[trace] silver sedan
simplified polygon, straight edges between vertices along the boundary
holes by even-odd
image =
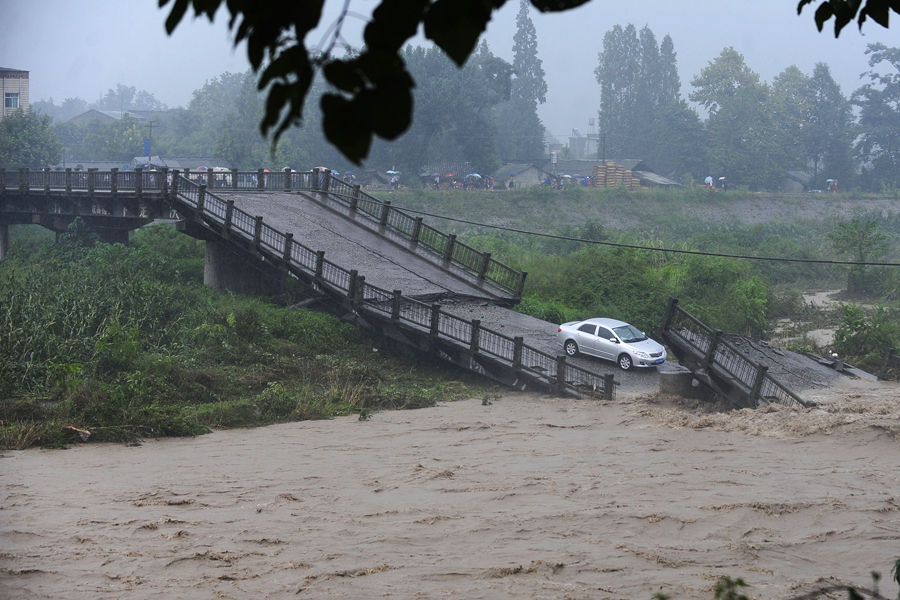
[[[651,367],[663,364],[667,357],[665,348],[628,323],[610,318],[594,318],[586,320],[564,323],[558,327],[557,340],[568,357],[583,354],[616,362],[620,368],[627,371],[634,367]]]

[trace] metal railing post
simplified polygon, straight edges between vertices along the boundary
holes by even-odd
[[[392,306],[391,313],[391,318],[393,321],[397,321],[400,319],[401,299],[402,294],[401,290],[393,290]]]
[[[292,253],[293,237],[293,233],[285,233],[284,245],[283,260],[287,263],[291,263]]]
[[[135,169],[135,191],[137,196],[140,197],[142,196],[143,188],[143,169],[139,167]]]
[[[349,271],[349,287],[347,295],[352,301],[355,296],[358,274],[357,270],[354,269]]]
[[[473,319],[471,322],[472,329],[471,332],[470,347],[470,351],[473,355],[479,353],[479,338],[481,322],[479,319]]]
[[[353,305],[357,307],[362,304],[364,296],[365,284],[365,277],[361,275],[357,275],[355,289],[352,298]]]
[[[566,355],[562,354],[563,355],[557,355],[556,366],[556,385],[557,393],[564,396],[566,386],[565,377],[566,359]]]
[[[160,174],[161,176],[160,186],[162,193],[163,197],[168,197],[169,188],[168,177],[168,167],[162,167]]]
[[[284,167],[284,191],[291,191],[292,187],[291,175],[291,171],[290,167]]]
[[[715,354],[723,332],[720,330],[716,330],[711,334],[709,347],[703,361],[705,367],[709,368],[715,360]]]
[[[750,395],[750,399],[755,403],[758,403],[762,387],[768,371],[768,367],[759,363],[757,366],[757,374],[753,383]]]
[[[232,189],[238,189],[238,183],[239,173],[237,168],[231,168],[231,185]]]
[[[96,182],[97,168],[89,168],[87,174],[87,189],[89,194],[93,195],[96,186]]]
[[[45,193],[49,193],[50,189],[50,168],[43,168],[43,185]]]
[[[326,169],[324,174],[323,183],[323,191],[329,192],[331,185],[332,174],[330,169]]]
[[[527,272],[522,271],[524,272],[520,272],[514,295],[518,298],[521,298],[524,290],[525,280],[526,280]]]
[[[265,178],[264,180],[265,173],[263,169],[259,168],[257,171],[257,189],[265,189]]]
[[[614,389],[615,383],[613,374],[607,374],[603,376],[604,384],[604,396],[603,396],[605,400],[614,400]]]
[[[254,244],[258,249],[261,245],[261,236],[263,220],[263,216],[255,216],[254,233]]]
[[[110,173],[110,191],[113,196],[117,195],[118,187],[118,168],[111,168]]]
[[[450,234],[448,237],[448,242],[446,247],[444,251],[443,259],[448,262],[452,261],[453,253],[457,237],[456,234]]]
[[[325,252],[320,250],[316,251],[315,272],[315,277],[317,281],[321,282],[323,278],[324,260]]]
[[[72,168],[65,168],[65,189],[66,193],[71,193],[72,187]]]
[[[518,370],[522,367],[522,356],[524,344],[524,336],[515,336],[514,339],[514,350],[512,360],[512,364],[514,368]]]
[[[380,228],[384,229],[386,226],[388,221],[389,213],[391,209],[391,201],[387,200],[383,202],[379,223]]]
[[[491,260],[491,253],[486,251],[483,255],[483,259],[482,264],[479,270],[478,277],[479,283],[483,283]]]
[[[413,231],[411,235],[411,244],[418,245],[420,236],[423,219],[422,217],[415,217],[415,223],[414,221]]]
[[[0,195],[3,195],[5,193],[6,185],[6,169],[1,167],[0,168]]]
[[[25,168],[19,168],[19,179],[18,186],[20,194],[26,194],[29,188],[28,178],[29,176],[29,169]]]
[[[431,310],[430,333],[431,338],[437,338],[439,334],[439,325],[441,305],[436,303],[432,305]]]
[[[350,203],[350,208],[351,212],[355,212],[357,210],[358,202],[360,196],[361,186],[357,184],[353,186],[353,190],[351,194]]]
[[[200,184],[198,192],[198,197],[196,209],[198,215],[202,215],[204,209],[206,190],[206,184]]]
[[[230,231],[232,227],[234,207],[234,201],[230,199],[226,201],[226,211],[224,223],[224,228],[226,232]]]

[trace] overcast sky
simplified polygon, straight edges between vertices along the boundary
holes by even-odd
[[[868,43],[880,42],[890,46],[900,45],[900,22],[891,31],[869,22],[861,34],[853,23],[836,40],[831,29],[818,33],[809,6],[800,17],[796,13],[797,0],[635,0],[631,1],[593,0],[581,8],[549,15],[531,11],[549,90],[546,103],[539,112],[550,133],[565,138],[575,127],[585,134],[599,106],[599,87],[593,75],[605,32],[617,24],[651,27],[659,42],[668,33],[673,39],[685,94],[690,91],[690,80],[728,45],[743,53],[748,66],[768,81],[792,63],[810,75],[816,62],[826,62],[846,96],[861,85],[860,74],[869,68],[864,51]],[[234,50],[227,28],[227,15],[222,11],[214,23],[187,16],[171,38],[165,35],[164,21],[169,9],[157,9],[157,0],[0,0],[0,67],[29,70],[32,101],[52,98],[59,105],[66,97],[80,97],[92,103],[119,83],[149,91],[170,107],[187,105],[193,92],[209,79],[227,71],[242,72],[249,66],[243,46]],[[485,35],[494,54],[511,61],[518,0],[507,0],[507,5],[496,14]],[[349,43],[358,44],[363,19],[350,19],[344,30]],[[351,11],[369,15],[377,0],[351,0]],[[328,0],[328,9],[338,11],[344,1]],[[306,43],[318,44],[323,34],[315,32]],[[322,19],[325,25],[334,20],[334,12]]]

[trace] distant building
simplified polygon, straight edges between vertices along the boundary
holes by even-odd
[[[126,115],[140,122],[147,122],[159,117],[163,111],[138,110],[118,111],[92,109],[71,118],[68,122],[73,123],[86,123],[99,121],[105,123],[110,123],[123,119]]]
[[[19,109],[21,109],[27,112],[30,106],[29,93],[29,71],[20,70],[0,67],[0,89],[2,89],[3,103],[2,112],[0,112],[0,118],[4,118]]]

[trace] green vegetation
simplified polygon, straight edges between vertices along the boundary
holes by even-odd
[[[25,448],[33,445],[60,446],[84,436],[96,441],[135,441],[143,437],[195,435],[213,428],[247,426],[358,413],[362,416],[383,408],[414,408],[481,392],[484,383],[460,381],[459,371],[374,349],[382,345],[329,315],[305,310],[289,310],[272,301],[217,293],[202,285],[202,244],[162,224],[135,232],[132,246],[92,244],[89,236],[75,227],[60,245],[41,229],[15,226],[10,254],[0,267],[0,448]]]
[[[501,193],[433,192],[418,190],[390,194],[393,205],[432,214],[465,215],[465,221],[438,220],[439,226],[502,261],[529,272],[520,311],[556,323],[603,314],[627,320],[652,333],[660,324],[669,297],[678,297],[682,307],[715,328],[765,339],[772,334],[779,319],[810,323],[809,329],[843,328],[834,348],[845,360],[888,376],[883,363],[889,348],[900,349],[900,332],[887,326],[897,316],[900,281],[899,268],[869,267],[754,260],[650,251],[590,243],[595,242],[732,255],[818,259],[883,260],[895,263],[900,255],[900,214],[862,213],[850,220],[834,216],[839,201],[817,195],[813,201],[803,195],[781,202],[789,213],[794,203],[809,202],[813,208],[806,215],[749,224],[738,221],[736,214],[755,210],[766,199],[743,191],[714,193],[698,190],[632,192],[575,188],[557,194],[540,187]],[[804,302],[803,292],[844,289],[849,281],[854,284],[842,297],[861,319],[843,324],[845,316],[823,313]],[[821,352],[827,350],[802,341],[792,347]],[[504,230],[484,228],[472,223],[503,223]],[[865,310],[853,303],[864,301],[876,307]],[[540,232],[548,237],[527,235],[516,230]],[[871,323],[883,323],[876,332]]]

